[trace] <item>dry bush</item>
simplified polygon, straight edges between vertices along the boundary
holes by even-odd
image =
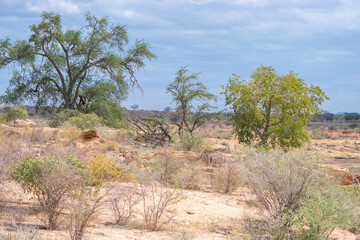
[[[67,128],[63,128],[58,132],[59,137],[63,138],[68,139],[71,141],[75,141],[80,139],[81,134],[81,130],[75,127],[65,127]]]
[[[111,207],[113,214],[115,218],[115,223],[120,225],[124,225],[128,224],[129,221],[133,214],[133,209],[135,205],[139,203],[142,197],[139,191],[134,187],[121,187],[120,189],[116,189],[115,193],[110,199]]]
[[[160,186],[155,182],[152,182],[148,185],[141,185],[142,202],[143,206],[142,212],[146,229],[152,231],[156,231],[160,230],[162,226],[169,223],[174,217],[172,214],[167,214],[166,211],[170,206],[177,203],[184,198],[182,191],[176,189],[170,190],[166,190],[164,187]]]
[[[70,204],[70,216],[68,224],[68,230],[71,240],[80,240],[84,238],[86,231],[86,229],[92,221],[96,219],[97,215],[102,208],[104,204],[104,198],[107,196],[108,192],[101,195],[97,189],[85,188],[73,198]]]
[[[59,222],[59,217],[62,212],[64,201],[71,196],[73,192],[81,188],[90,183],[91,179],[91,174],[89,169],[80,162],[72,157],[62,157],[48,156],[43,158],[26,158],[16,164],[13,176],[15,180],[19,183],[25,192],[28,192],[34,195],[40,204],[46,215],[46,219],[44,221],[47,229],[57,229]]]
[[[228,194],[226,193],[231,193],[235,190],[240,186],[240,176],[241,172],[239,166],[239,162],[235,161],[231,159],[227,159],[225,163],[219,167],[215,169],[212,181],[212,185],[215,189],[218,192]]]
[[[289,212],[294,213],[299,207],[299,203],[301,199],[314,190],[319,190],[325,187],[325,183],[321,180],[317,171],[318,156],[311,155],[300,151],[296,152],[288,153],[273,151],[268,152],[250,152],[241,158],[242,164],[244,168],[244,174],[242,174],[242,180],[255,194],[261,206],[259,210],[263,211],[263,217],[259,219],[248,219],[248,227],[252,235],[268,235],[275,239],[282,239],[288,231],[292,221],[287,217]]]
[[[5,240],[36,240],[41,239],[40,236],[40,235],[36,229],[36,227],[34,226],[28,225],[30,226],[24,226],[18,225],[14,222],[12,222],[11,224],[15,229],[16,227],[16,231],[14,234],[10,233],[9,233],[5,235],[0,234],[0,239]]]
[[[161,151],[156,154],[156,158],[154,158],[150,161],[145,163],[144,166],[146,170],[146,174],[145,178],[150,180],[154,180],[170,186],[191,189],[199,189],[200,185],[204,184],[206,179],[203,171],[202,170],[202,164],[201,160],[197,161],[193,160],[190,160],[185,157],[177,156],[175,154],[165,147],[160,150]]]

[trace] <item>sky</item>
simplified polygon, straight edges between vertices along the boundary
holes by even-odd
[[[173,106],[170,95],[166,93],[166,86],[173,80],[178,69],[186,64],[193,73],[201,73],[199,78],[209,89],[212,93],[219,94],[222,90],[221,85],[225,85],[233,73],[248,79],[253,71],[261,65],[274,67],[278,73],[285,74],[292,70],[308,83],[320,86],[331,99],[323,104],[323,109],[333,112],[360,112],[360,0],[354,0],[144,0],[0,0],[0,38],[9,37],[13,40],[28,39],[30,33],[28,25],[40,23],[40,15],[42,11],[54,11],[61,14],[64,28],[78,28],[84,25],[84,13],[88,11],[99,17],[108,16],[111,22],[127,26],[131,46],[138,39],[149,43],[153,52],[158,56],[157,60],[146,62],[146,68],[136,73],[144,93],[137,89],[132,90],[127,101],[121,104],[126,107],[136,104],[142,109],[161,110],[167,106]],[[9,68],[0,70],[0,94],[3,94],[9,83],[11,72]],[[219,95],[218,107],[224,109],[224,95]]]

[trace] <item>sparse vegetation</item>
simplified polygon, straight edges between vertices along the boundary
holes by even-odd
[[[15,165],[14,179],[20,184],[24,191],[31,193],[36,197],[47,217],[45,224],[48,229],[56,229],[58,225],[58,219],[63,207],[63,203],[70,195],[84,186],[91,184],[91,174],[89,169],[83,164],[71,156],[65,157],[49,156],[41,158],[26,158]]]
[[[93,183],[96,185],[107,183],[112,181],[127,182],[135,182],[135,176],[132,174],[126,171],[121,164],[115,162],[114,159],[108,156],[100,154],[98,154],[98,155],[94,157],[89,159],[89,163],[92,174],[93,179]]]

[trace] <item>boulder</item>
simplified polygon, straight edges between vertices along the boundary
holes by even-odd
[[[97,130],[91,129],[86,129],[81,132],[81,139],[82,139],[86,141],[91,141],[96,139],[100,139],[100,136]]]
[[[36,123],[33,121],[29,119],[23,119],[25,120],[20,119],[16,119],[14,120],[9,123],[9,126],[16,127],[37,127],[37,123]]]

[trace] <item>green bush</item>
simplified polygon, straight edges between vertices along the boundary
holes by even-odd
[[[334,125],[329,125],[328,128],[329,131],[336,131],[337,129],[338,128]]]
[[[6,114],[1,114],[0,112],[0,124],[5,123],[6,123]]]
[[[25,119],[29,118],[26,106],[19,105],[19,106],[14,107],[9,113],[5,114],[5,118],[7,122],[17,119]]]
[[[198,136],[190,133],[186,131],[183,131],[180,136],[180,149],[183,150],[187,151],[196,150],[201,150],[201,148],[204,144],[204,140],[202,136]]]
[[[96,113],[85,114],[81,113],[77,116],[69,118],[68,123],[72,125],[73,126],[75,126],[80,129],[93,129],[97,126],[101,125],[103,123],[103,119],[95,114]]]
[[[359,126],[358,125],[357,123],[352,123],[348,125],[350,127],[348,128],[354,129]]]
[[[80,112],[76,110],[65,109],[62,111],[57,113],[53,116],[49,122],[49,126],[55,128],[60,126],[71,118],[74,117],[78,116],[81,114]]]
[[[61,204],[76,191],[92,183],[91,171],[87,166],[71,156],[61,157],[51,156],[40,158],[26,158],[16,164],[13,176],[16,182],[20,184],[24,191],[35,195],[46,215],[45,225],[49,229],[55,229],[58,224],[58,218],[61,213]]]
[[[352,226],[355,221],[355,217],[351,207],[333,193],[330,192],[323,194],[319,192],[310,193],[307,198],[303,198],[300,202],[301,207],[296,213],[294,219],[294,225],[297,230],[300,238],[298,239],[317,240],[322,240],[329,239],[329,236],[336,227],[345,228]]]

